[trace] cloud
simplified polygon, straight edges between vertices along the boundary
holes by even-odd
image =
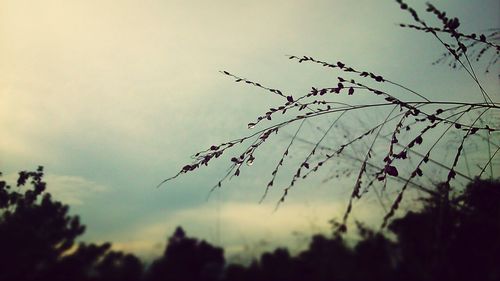
[[[121,251],[127,253],[133,253],[138,256],[142,259],[146,261],[150,261],[154,259],[159,258],[162,254],[164,250],[165,246],[165,242],[156,242],[149,240],[134,240],[136,241],[116,242],[112,242],[112,249],[117,251]]]
[[[221,1],[220,5],[206,2],[164,1],[153,0],[142,3],[134,1],[111,1],[104,3],[93,1],[73,1],[62,4],[50,1],[42,5],[19,1],[5,1],[6,9],[2,10],[0,36],[11,43],[0,46],[0,77],[0,124],[5,136],[0,141],[0,154],[7,165],[18,159],[34,158],[40,163],[55,165],[76,158],[70,148],[81,146],[90,147],[107,147],[133,154],[140,158],[153,157],[167,146],[184,147],[187,139],[196,140],[196,129],[204,135],[213,135],[215,125],[224,122],[240,123],[239,119],[213,114],[213,106],[228,100],[224,97],[214,101],[214,97],[229,90],[220,88],[218,84],[233,85],[217,72],[220,68],[242,66],[247,67],[257,53],[271,48],[281,42],[295,36],[296,18],[305,4],[290,5],[285,1],[269,3],[255,2],[244,3]],[[187,148],[180,154],[173,153],[169,158],[171,162],[193,151]],[[211,123],[203,129],[198,125],[202,122]],[[249,13],[260,14],[258,18],[248,17]],[[281,13],[262,12],[263,8]],[[179,137],[165,138],[172,133]],[[242,111],[236,108],[232,112]]]
[[[47,188],[46,192],[50,193],[54,199],[66,204],[73,206],[80,205],[84,205],[86,200],[90,199],[97,194],[105,192],[109,190],[108,186],[77,176],[49,174],[44,176],[44,180],[47,184]],[[7,182],[14,186],[17,181],[18,175],[16,174],[9,174],[4,176]]]
[[[85,202],[85,200],[90,198],[96,194],[105,192],[109,190],[107,186],[88,180],[82,177],[76,176],[55,175],[49,174],[46,178],[48,185],[48,191],[57,199],[67,204],[72,205],[83,205]]]
[[[233,201],[219,204],[212,203],[192,208],[184,209],[168,214],[159,214],[155,216],[155,220],[150,219],[141,227],[136,225],[129,231],[115,237],[113,245],[114,249],[132,252],[146,259],[157,257],[162,254],[167,240],[177,226],[182,226],[186,231],[189,237],[194,237],[205,240],[216,245],[224,246],[226,257],[245,256],[243,255],[254,256],[278,246],[290,246],[292,251],[306,246],[311,235],[319,233],[327,234],[331,233],[331,226],[328,222],[333,218],[340,218],[345,210],[345,202],[315,202],[314,204],[294,202],[286,203],[276,211],[273,203],[262,204]],[[364,208],[356,208],[354,217],[363,221],[374,222],[379,215],[372,206]]]

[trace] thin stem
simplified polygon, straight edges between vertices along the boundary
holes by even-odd
[[[490,165],[491,168],[491,164],[492,160],[498,152],[499,150],[500,152],[500,147],[498,147],[493,154],[489,159],[485,166],[484,166],[478,176],[478,178],[480,178],[484,172],[487,166]]]

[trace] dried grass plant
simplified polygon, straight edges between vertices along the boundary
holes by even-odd
[[[400,24],[401,27],[429,34],[443,46],[445,53],[434,63],[445,63],[465,71],[477,88],[478,102],[474,103],[451,100],[440,101],[406,87],[402,84],[372,72],[356,69],[342,62],[327,62],[308,56],[290,55],[289,59],[301,63],[311,63],[339,73],[337,85],[324,88],[312,87],[310,91],[300,96],[292,96],[276,88],[268,87],[226,71],[220,72],[236,82],[256,87],[281,97],[284,101],[281,105],[271,108],[248,124],[251,134],[210,147],[195,154],[192,162],[182,167],[175,175],[164,180],[160,185],[187,173],[195,171],[237,146],[244,147],[244,152],[231,158],[230,168],[225,176],[217,181],[212,190],[220,187],[233,176],[239,176],[246,165],[253,165],[255,154],[272,137],[295,123],[297,128],[289,137],[288,144],[282,148],[281,156],[269,175],[269,181],[263,192],[263,200],[269,190],[279,184],[285,186],[277,204],[282,203],[297,182],[313,176],[318,171],[338,158],[351,164],[349,168],[338,167],[326,181],[342,176],[354,175],[350,196],[342,221],[338,223],[338,233],[346,232],[348,219],[353,207],[353,203],[369,192],[373,192],[379,200],[383,197],[387,198],[386,188],[389,181],[398,182],[396,192],[391,198],[381,225],[383,229],[401,206],[406,190],[411,187],[430,194],[455,192],[451,182],[458,177],[466,181],[487,176],[494,177],[494,161],[500,149],[498,141],[498,130],[492,117],[498,116],[500,107],[491,96],[498,98],[498,93],[488,93],[478,79],[478,72],[472,63],[489,56],[484,72],[491,72],[497,64],[500,51],[500,29],[492,29],[483,34],[464,34],[459,31],[460,20],[449,17],[443,11],[428,3],[426,11],[436,18],[436,27],[423,20],[414,9],[401,0],[396,0],[402,11],[409,13],[413,24]],[[308,154],[295,169],[292,178],[285,184],[276,182],[276,177],[286,162],[290,150],[297,142],[306,143],[311,147]],[[361,123],[360,127],[367,126],[360,134],[353,134],[344,121],[347,115],[362,115],[365,110],[388,107],[387,113],[374,126]],[[483,162],[473,170],[470,166],[465,147],[472,142],[480,142],[488,144]],[[327,128],[319,128],[322,136],[313,142],[300,134],[309,121],[334,116]],[[374,103],[344,103],[335,100],[339,95],[372,95],[378,100]],[[388,84],[407,93],[407,99],[398,98],[390,92],[381,89],[381,84]],[[451,137],[455,140],[446,146],[451,148],[451,161],[447,161],[440,151],[445,140]],[[335,130],[345,137],[345,142],[332,144],[327,141]],[[430,172],[438,170],[444,171],[444,178],[429,177],[426,166]],[[466,171],[461,171],[460,161],[465,161]],[[444,182],[440,189],[436,188],[438,182]]]

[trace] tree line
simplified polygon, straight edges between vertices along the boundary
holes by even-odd
[[[500,280],[500,181],[474,180],[462,192],[450,194],[445,183],[437,186],[435,195],[421,198],[423,207],[391,221],[386,233],[372,230],[358,221],[357,230],[361,238],[354,246],[349,246],[342,235],[334,231],[329,235],[319,234],[312,236],[308,248],[293,256],[287,248],[278,248],[273,251],[264,253],[247,266],[226,262],[222,248],[196,238],[188,237],[182,228],[178,227],[170,237],[162,255],[148,265],[132,254],[113,250],[110,243],[97,244],[80,242],[76,244],[75,239],[83,234],[85,229],[78,216],[68,214],[69,206],[53,199],[46,190],[43,167],[39,167],[36,171],[21,171],[14,188],[0,179],[0,280],[69,280],[84,281],[119,280],[123,281],[196,280],[204,281],[301,280]]]

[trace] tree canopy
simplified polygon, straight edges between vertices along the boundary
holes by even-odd
[[[391,235],[373,230],[358,222],[357,230],[361,238],[355,245],[349,245],[339,233],[333,230],[331,235],[316,234],[311,238],[308,248],[293,256],[287,248],[279,248],[263,254],[248,266],[226,262],[222,248],[216,247],[205,241],[189,237],[182,228],[178,227],[169,239],[163,255],[147,266],[133,255],[112,250],[110,242],[99,245],[82,243],[75,245],[75,239],[83,233],[84,229],[77,216],[68,215],[68,206],[53,200],[45,190],[46,185],[43,179],[43,170],[40,166],[35,172],[20,172],[16,191],[4,181],[0,181],[1,206],[0,213],[0,280],[136,280],[154,281],[161,280],[226,281],[309,280],[498,280],[500,276],[498,265],[500,261],[500,181],[476,180],[468,185],[462,194],[451,194],[445,184],[438,185],[439,192],[434,195],[421,198],[423,207],[394,220],[388,226]]]

